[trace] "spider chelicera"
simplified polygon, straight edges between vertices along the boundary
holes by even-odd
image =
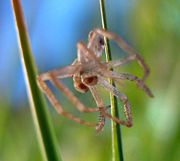
[[[125,95],[103,78],[109,78],[115,80],[119,79],[126,80],[135,81],[136,85],[147,93],[148,96],[153,97],[152,93],[149,89],[144,83],[149,73],[149,69],[143,59],[138,53],[116,34],[110,31],[105,30],[101,28],[98,28],[91,31],[89,35],[87,47],[82,41],[77,42],[77,57],[71,65],[64,66],[53,69],[45,73],[39,74],[37,77],[37,82],[42,91],[45,93],[49,100],[56,109],[58,113],[70,119],[79,123],[91,126],[96,126],[96,133],[100,131],[104,126],[105,121],[105,117],[108,117],[117,123],[130,127],[132,126],[132,119],[130,109],[130,105],[126,95]],[[54,95],[45,82],[45,81],[50,80],[58,89],[62,91],[69,100],[76,106],[79,111],[84,112],[99,112],[100,118],[98,123],[94,123],[85,121],[67,112],[65,112],[61,104],[57,100]],[[124,109],[126,117],[126,121],[124,121],[112,116],[106,112],[106,109],[110,108],[110,106],[105,106],[103,101],[97,89],[97,85],[101,86],[106,90],[110,92],[115,96],[119,98],[124,104]],[[123,58],[118,60],[114,60],[107,62],[102,62],[99,58],[102,54],[105,45],[104,42],[104,37],[115,40],[121,49],[130,54]],[[90,90],[95,101],[98,107],[94,108],[88,108],[58,79],[72,77],[73,79],[75,89],[80,92],[84,93]],[[142,79],[132,74],[117,72],[109,70],[110,68],[114,68],[135,60],[137,61],[144,71],[144,75]]]

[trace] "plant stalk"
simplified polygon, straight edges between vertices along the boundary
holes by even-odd
[[[35,125],[36,131],[38,135],[38,138],[43,156],[44,156],[44,160],[51,161],[62,161],[60,157],[59,151],[56,144],[56,140],[54,132],[47,108],[45,104],[44,98],[37,85],[36,80],[36,74],[37,76],[36,67],[33,58],[32,51],[31,49],[27,31],[24,17],[22,7],[20,1],[21,0],[11,0],[11,2],[13,10],[17,32],[20,51],[20,55],[22,62],[25,78],[28,94],[28,95],[30,102],[32,114]]]
[[[112,122],[112,161],[124,161],[123,152],[122,142],[121,135],[121,129],[119,124],[116,124],[113,120]],[[117,98],[110,93],[111,111],[112,116],[115,117],[119,118],[118,110],[117,99]],[[106,30],[107,30],[106,12],[105,9],[104,0],[99,0],[100,6],[101,16],[102,24],[102,28]],[[112,60],[111,52],[110,48],[109,41],[105,36],[104,38],[105,44],[105,48],[106,60],[107,62]],[[109,78],[110,85],[111,83],[114,87],[115,86],[114,82],[110,79]],[[111,70],[113,70],[112,68]]]

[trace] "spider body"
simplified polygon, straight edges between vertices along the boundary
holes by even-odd
[[[76,64],[83,65],[81,69],[78,74],[74,74],[73,76],[74,86],[77,91],[84,93],[88,91],[88,86],[86,85],[93,86],[91,85],[96,85],[98,80],[97,75],[91,75],[91,71],[92,72],[97,69],[97,67],[96,62],[92,59],[86,57],[84,52],[83,54],[78,57],[80,59],[75,59],[74,64],[73,62],[74,66]],[[98,34],[94,33],[94,31],[91,31],[89,35],[88,40],[89,42],[87,46],[95,55],[95,56],[100,57],[104,48],[104,40],[102,36]],[[77,48],[82,45],[83,45],[83,42],[78,42],[77,44]],[[95,41],[92,41],[93,40]]]
[[[37,78],[37,82],[42,91],[46,94],[48,98],[58,112],[62,115],[82,124],[92,126],[96,126],[96,132],[99,132],[103,127],[105,123],[105,117],[108,117],[117,123],[122,124],[128,127],[132,126],[132,121],[130,109],[130,104],[126,96],[103,78],[110,78],[114,80],[120,79],[134,81],[138,87],[145,91],[150,97],[154,97],[151,92],[144,82],[149,73],[149,70],[142,57],[132,48],[126,43],[118,36],[112,32],[99,28],[91,31],[88,38],[88,42],[87,47],[81,40],[77,44],[77,57],[71,65],[60,67],[38,75]],[[99,112],[99,123],[93,123],[82,120],[74,116],[69,113],[65,112],[61,104],[57,100],[51,91],[48,87],[45,82],[46,80],[50,80],[54,85],[64,93],[67,97],[77,108],[79,110],[83,112]],[[121,120],[112,116],[105,111],[111,106],[105,106],[103,101],[97,89],[97,85],[101,86],[106,90],[110,92],[115,96],[119,98],[124,104],[124,109],[126,117],[126,121]],[[120,47],[120,48],[129,53],[129,55],[121,59],[108,62],[102,62],[99,58],[102,54],[104,47],[104,37],[115,40]],[[90,90],[95,101],[98,106],[95,108],[88,108],[58,79],[68,77],[73,77],[74,88],[79,92],[84,93]],[[135,60],[137,61],[144,71],[144,75],[142,79],[132,74],[118,72],[107,70],[110,68],[114,68]]]
[[[81,63],[82,67],[79,72],[78,72],[72,76],[73,78],[74,86],[76,90],[82,93],[84,93],[88,91],[88,86],[91,86],[96,85],[98,80],[97,75],[90,74],[96,69],[95,63],[94,65],[94,62],[92,63],[88,62],[88,61],[86,62],[82,64]],[[92,65],[90,66],[89,67],[89,63]]]

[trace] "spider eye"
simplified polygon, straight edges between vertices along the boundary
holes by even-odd
[[[105,39],[101,38],[99,40],[100,45],[104,46],[104,40]]]

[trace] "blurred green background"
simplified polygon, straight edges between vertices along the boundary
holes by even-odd
[[[131,105],[133,121],[133,128],[122,127],[122,135],[124,155],[125,161],[179,161],[180,156],[180,84],[180,13],[180,0],[157,0],[115,1],[105,0],[108,28],[119,35],[138,51],[140,52],[150,68],[151,72],[146,82],[152,91],[155,97],[151,100],[144,92],[137,88],[133,82],[120,82],[118,89],[125,93],[128,97]],[[28,102],[22,69],[20,60],[14,23],[10,1],[0,0],[0,7],[0,92],[0,161],[42,161],[42,159],[34,127]],[[86,0],[50,1],[46,0],[44,1],[38,0],[26,1],[22,0],[22,3],[27,24],[34,56],[37,66],[38,72],[45,72],[56,67],[69,64],[76,58],[76,42],[80,40],[87,41],[89,31],[97,27],[101,27],[101,23],[99,5],[98,1]],[[58,115],[51,105],[47,102],[54,125],[60,151],[64,161],[111,161],[111,124],[109,119],[106,119],[106,123],[104,128],[97,136],[94,132],[94,128],[78,124]],[[63,105],[66,110],[84,119],[94,121],[98,121],[98,114],[85,114],[78,112],[70,102],[59,92],[49,84],[52,89]],[[71,78],[64,82],[75,94],[80,100],[90,107],[94,107],[95,104],[90,93],[82,94],[77,92],[73,87]],[[143,73],[137,62],[132,62],[116,70],[118,71],[136,74],[137,76],[141,77]],[[111,44],[113,59],[123,58],[126,55],[112,42]],[[101,94],[106,104],[109,105],[109,93],[100,88]],[[122,103],[118,101],[122,119],[123,117]]]

